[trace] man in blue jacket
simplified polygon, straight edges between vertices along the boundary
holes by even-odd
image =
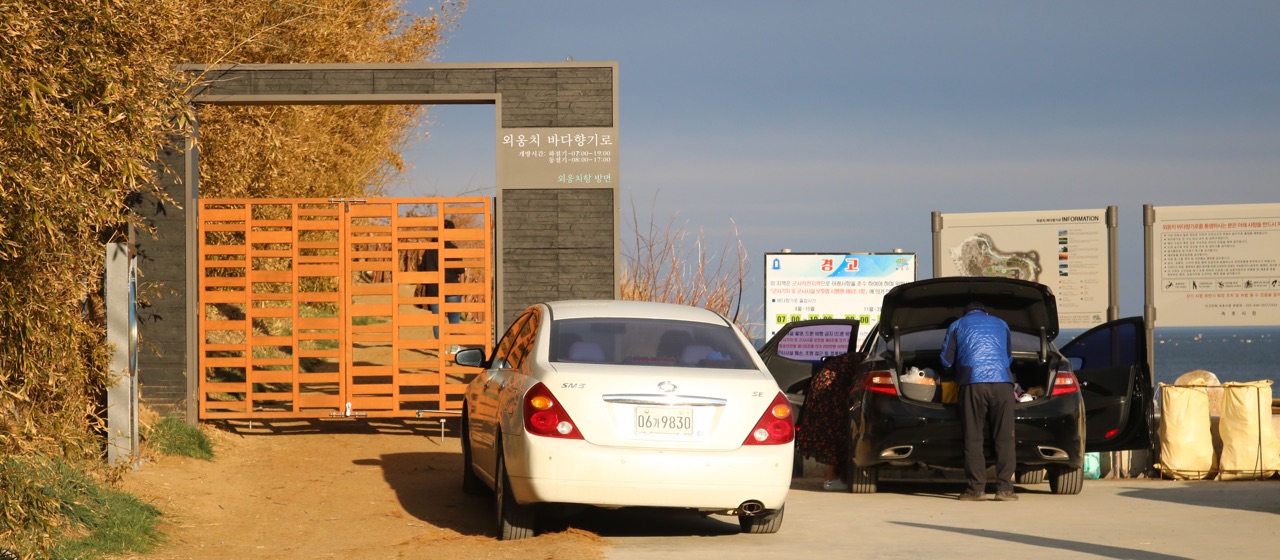
[[[1012,482],[1015,469],[1015,401],[1014,382],[1010,368],[1012,361],[1009,327],[1004,320],[988,314],[983,304],[975,301],[969,304],[964,315],[950,324],[943,343],[941,360],[945,367],[954,367],[959,390],[958,399],[963,423],[964,445],[963,453],[965,477],[969,488],[958,498],[963,501],[985,501],[986,463],[984,452],[984,437],[990,428],[996,456],[996,501],[1017,501]]]

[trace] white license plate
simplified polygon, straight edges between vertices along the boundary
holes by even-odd
[[[635,425],[635,434],[688,435],[693,435],[693,410],[689,408],[651,407],[640,406],[636,408]]]

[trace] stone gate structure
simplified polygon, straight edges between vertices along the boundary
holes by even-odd
[[[303,104],[487,104],[495,106],[497,163],[495,214],[495,325],[499,334],[528,304],[551,299],[607,299],[619,296],[618,85],[616,62],[565,62],[561,63],[243,65],[189,66],[183,69],[200,84],[192,90],[192,104],[262,105]],[[139,384],[143,402],[159,412],[184,412],[189,421],[196,421],[197,323],[196,202],[199,198],[197,140],[198,123],[178,148],[164,150],[158,157],[162,186],[176,205],[146,197],[133,208],[155,225],[155,233],[138,235],[140,282],[149,287],[149,305],[140,322]]]

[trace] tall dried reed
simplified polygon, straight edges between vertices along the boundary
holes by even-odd
[[[735,224],[730,220],[730,235],[718,249],[710,247],[704,230],[699,229],[695,236],[686,229],[686,224],[677,222],[679,215],[672,215],[659,224],[651,214],[643,221],[633,199],[629,199],[629,215],[624,217],[624,225],[629,228],[630,237],[623,240],[622,255],[623,266],[621,284],[622,299],[675,303],[702,307],[720,313],[733,322],[747,335],[753,335],[755,325],[749,322],[753,310],[743,308],[743,294],[748,285],[749,259]]]

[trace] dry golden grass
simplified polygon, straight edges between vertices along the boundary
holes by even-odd
[[[622,249],[623,269],[621,283],[622,299],[674,303],[703,307],[722,314],[736,324],[745,333],[751,336],[753,325],[747,322],[752,310],[742,308],[749,270],[749,260],[744,247],[737,234],[736,224],[730,223],[732,234],[717,250],[709,247],[705,232],[700,230],[695,237],[677,221],[677,214],[660,224],[650,216],[647,222],[642,222],[634,201],[630,200],[629,220],[631,238],[625,241]]]
[[[230,3],[212,0],[115,0],[108,2],[49,0],[0,0],[0,165],[0,478],[23,479],[23,466],[61,460],[89,470],[100,463],[101,394],[110,380],[100,305],[92,302],[100,293],[104,242],[124,240],[128,225],[147,228],[129,209],[143,192],[165,200],[155,188],[156,153],[193,124],[179,63],[282,62],[326,63],[427,61],[466,3],[449,1],[427,16],[408,16],[398,0],[328,0]],[[402,165],[399,152],[418,113],[416,107],[305,108],[200,111],[202,131],[211,135],[204,147],[202,181],[212,194],[294,197],[378,193]],[[76,531],[62,513],[65,505],[41,493],[39,484],[0,484],[0,542],[29,556],[46,557],[54,541]]]

